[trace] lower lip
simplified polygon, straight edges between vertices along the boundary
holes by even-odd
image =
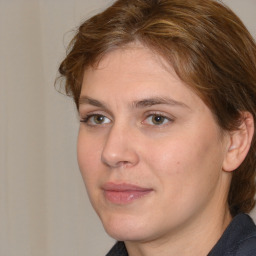
[[[121,191],[114,191],[106,190],[108,191],[104,191],[105,197],[107,200],[114,204],[120,204],[125,205],[123,204],[128,204],[149,194],[152,190],[139,191],[135,190]]]

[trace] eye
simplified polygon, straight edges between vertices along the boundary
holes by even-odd
[[[107,124],[111,122],[111,120],[105,116],[104,115],[96,114],[91,114],[93,115],[89,115],[85,118],[80,121],[83,122],[89,125],[93,126]]]
[[[159,125],[159,126],[167,123],[173,120],[165,116],[158,114],[152,114],[148,116],[144,122],[145,122],[150,125]]]

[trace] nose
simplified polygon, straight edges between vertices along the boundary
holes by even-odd
[[[114,124],[108,134],[102,151],[101,159],[104,164],[112,168],[125,167],[131,167],[136,165],[139,161],[139,157],[136,150],[136,141],[133,133],[131,128],[125,127],[121,125]]]

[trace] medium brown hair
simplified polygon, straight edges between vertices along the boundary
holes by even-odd
[[[106,53],[135,41],[139,42],[166,59],[175,70],[179,77],[199,95],[210,108],[220,127],[225,131],[239,130],[242,110],[250,112],[256,121],[256,48],[254,40],[241,21],[229,8],[214,0],[119,0],[103,12],[89,19],[82,24],[70,44],[66,58],[60,65],[59,72],[65,79],[65,85],[66,93],[73,97],[78,109],[82,81],[85,67],[96,65]],[[250,212],[255,204],[256,140],[254,133],[251,147],[245,160],[233,173],[228,199],[230,210],[233,215],[243,212]]]

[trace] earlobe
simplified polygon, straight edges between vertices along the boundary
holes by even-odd
[[[238,130],[229,132],[229,143],[227,152],[224,160],[222,169],[225,171],[229,172],[233,171],[238,168],[245,158],[250,148],[252,139],[254,134],[254,120],[252,114],[249,112],[242,112],[241,115],[241,124]]]

